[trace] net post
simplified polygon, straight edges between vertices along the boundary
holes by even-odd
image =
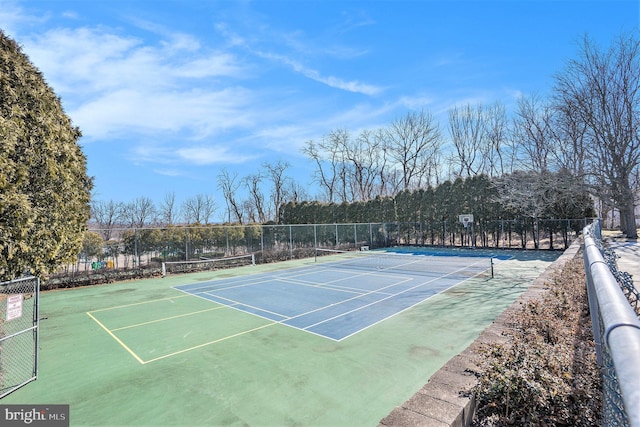
[[[166,266],[165,262],[162,262],[161,267],[161,272],[163,279],[166,275]]]
[[[256,265],[255,262],[255,254],[252,253],[251,256],[251,265],[255,266]]]

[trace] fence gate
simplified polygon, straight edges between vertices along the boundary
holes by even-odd
[[[38,311],[39,289],[39,279],[34,277],[28,277],[7,282],[0,283],[0,398],[5,396],[32,381],[36,380],[38,367],[38,342],[39,316]]]

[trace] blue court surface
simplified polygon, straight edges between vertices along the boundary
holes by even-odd
[[[489,274],[491,264],[499,261],[486,257],[441,256],[430,254],[403,253],[378,256],[356,256],[347,259],[329,256],[307,266],[271,272],[176,286],[177,290],[292,327],[334,340],[340,341],[399,313],[472,277]]]

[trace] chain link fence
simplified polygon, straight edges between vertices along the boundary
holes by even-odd
[[[602,426],[640,426],[640,390],[638,386],[640,379],[640,322],[638,318],[637,307],[638,294],[634,287],[629,275],[618,270],[615,253],[602,247],[600,225],[598,221],[584,229],[584,259],[590,310],[593,327],[596,354],[598,363],[601,369],[603,393]]]
[[[85,244],[77,262],[66,267],[44,285],[48,288],[99,283],[130,278],[145,277],[160,273],[162,262],[188,261],[255,254],[256,263],[262,263],[312,257],[316,248],[349,250],[364,247],[375,248],[416,245],[421,246],[492,248],[509,249],[565,249],[570,245],[589,220],[579,219],[539,220],[527,219],[486,221],[464,225],[458,221],[327,224],[259,225],[233,226],[177,226],[165,227],[93,229],[98,241],[91,245]],[[117,278],[113,277],[115,271],[119,272]]]
[[[38,278],[28,277],[8,282],[0,283],[0,398],[5,396],[32,381],[36,380],[38,371],[38,345],[39,323],[38,304],[40,283]]]

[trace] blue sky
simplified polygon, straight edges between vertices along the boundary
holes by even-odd
[[[95,177],[95,199],[128,202],[143,195],[159,202],[167,192],[175,192],[179,202],[197,194],[214,194],[221,214],[224,203],[215,179],[223,169],[240,177],[256,173],[265,162],[289,162],[287,174],[315,195],[312,179],[313,166],[299,151],[307,140],[318,140],[334,129],[345,128],[354,133],[383,126],[413,110],[429,110],[446,130],[447,109],[461,104],[502,102],[510,109],[519,95],[550,93],[554,73],[561,71],[566,60],[577,56],[577,41],[586,33],[605,46],[620,32],[638,28],[640,19],[639,1],[606,0],[394,1],[307,1],[77,0],[0,0],[0,28],[17,41],[63,101],[64,109],[83,133],[81,143],[88,159],[88,173]]]

